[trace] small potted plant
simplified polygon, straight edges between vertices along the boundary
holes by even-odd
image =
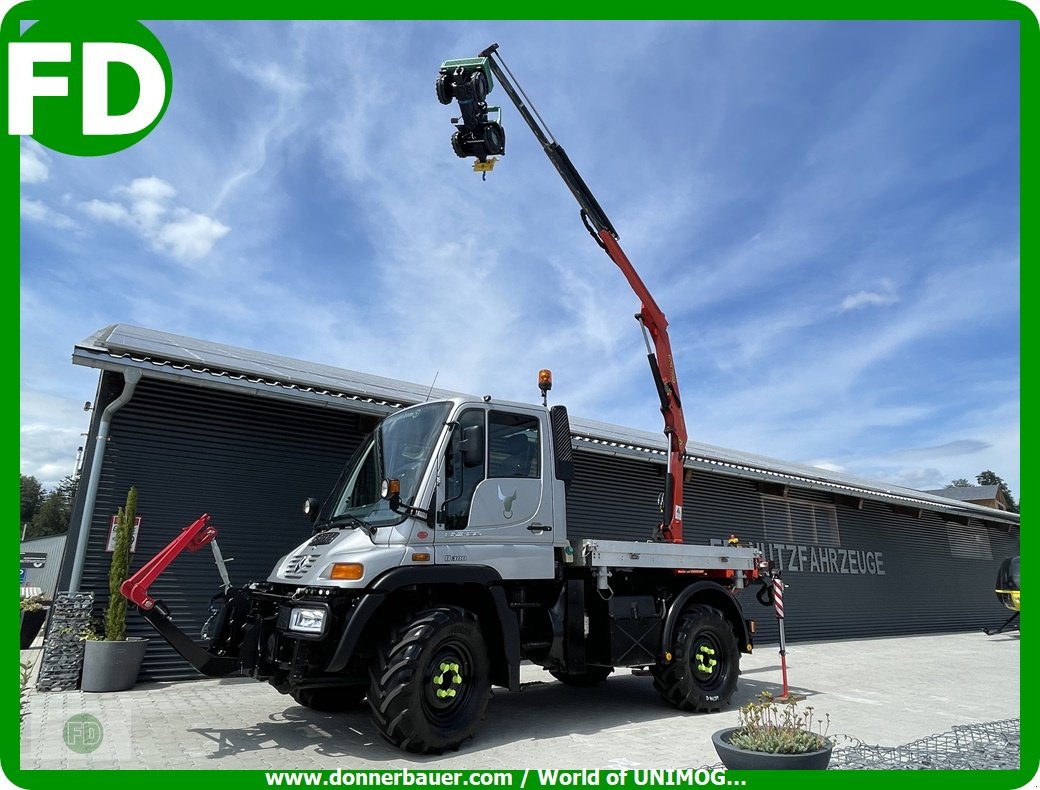
[[[49,605],[51,601],[42,595],[34,595],[20,599],[20,649],[24,650],[30,648],[33,642],[39,633],[46,619]]]
[[[815,719],[813,707],[800,708],[794,699],[779,700],[766,690],[739,709],[739,725],[713,733],[712,740],[719,757],[728,769],[744,770],[765,769],[827,769],[834,743],[827,735],[829,727],[829,715],[823,720]]]
[[[116,520],[114,549],[111,561],[109,579],[109,599],[105,617],[103,639],[92,628],[80,634],[84,642],[84,657],[81,690],[94,692],[119,691],[132,688],[137,678],[148,641],[140,638],[126,638],[126,620],[127,602],[118,589],[129,576],[132,538],[136,514],[137,492],[133,487],[129,490],[125,506],[119,509]]]

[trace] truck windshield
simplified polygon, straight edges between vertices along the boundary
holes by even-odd
[[[400,499],[403,505],[413,505],[420,481],[432,454],[434,445],[448,415],[450,403],[430,403],[404,410],[387,417],[359,448],[341,476],[334,491],[322,511],[319,525],[343,517],[355,517],[370,526],[379,526],[400,521],[402,516],[390,509],[389,502],[381,497],[381,483],[384,478],[396,478],[401,482]]]

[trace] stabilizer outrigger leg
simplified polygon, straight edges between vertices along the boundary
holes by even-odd
[[[1020,630],[1019,622],[1020,612],[1015,611],[1001,626],[994,628],[982,628],[983,632],[987,635],[994,635],[1002,633],[1006,631],[1016,630]]]
[[[204,514],[183,530],[176,538],[120,586],[120,594],[136,605],[143,616],[176,651],[201,673],[208,676],[225,676],[241,669],[241,661],[237,656],[216,655],[194,641],[178,627],[174,623],[169,609],[162,601],[151,597],[147,589],[184,549],[194,552],[211,543],[224,584],[224,589],[227,593],[230,587],[221,556],[215,542],[217,531],[215,527],[209,525],[209,514]]]

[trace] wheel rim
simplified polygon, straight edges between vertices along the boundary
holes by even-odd
[[[696,635],[690,663],[694,678],[698,684],[707,687],[717,685],[724,677],[726,669],[725,654],[721,644],[712,634],[706,632]]]
[[[473,691],[473,659],[468,649],[460,643],[450,642],[439,647],[427,668],[424,684],[423,702],[430,719],[440,723],[448,722],[467,702]]]

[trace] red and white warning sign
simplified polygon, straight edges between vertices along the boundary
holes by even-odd
[[[783,593],[784,585],[780,578],[774,578],[773,583],[773,594],[775,614],[778,619],[784,619]]]

